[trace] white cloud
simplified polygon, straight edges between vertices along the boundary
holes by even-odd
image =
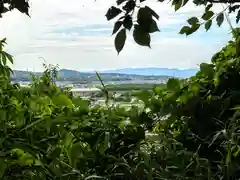
[[[149,66],[162,67],[172,67],[187,68],[194,67],[202,61],[208,61],[214,52],[224,45],[228,36],[226,30],[214,29],[211,33],[212,35],[217,34],[215,39],[211,38],[206,47],[206,42],[205,33],[200,33],[190,38],[179,37],[177,34],[180,28],[186,21],[188,17],[201,15],[203,11],[190,4],[175,14],[169,4],[158,3],[154,0],[148,5],[160,14],[159,28],[173,28],[175,32],[166,32],[155,35],[152,41],[152,49],[136,46],[130,36],[122,53],[118,56],[114,48],[114,37],[111,36],[113,22],[108,22],[104,16],[108,8],[113,4],[115,0],[84,0],[31,0],[30,18],[16,11],[6,14],[0,21],[1,28],[0,33],[0,37],[7,37],[8,41],[8,49],[15,57],[14,69],[29,69],[38,71],[42,70],[40,57],[46,58],[47,63],[58,64],[63,68],[68,68],[80,70],[85,70],[112,69],[128,67],[145,67]],[[56,32],[61,29],[63,32]],[[219,7],[214,8],[219,10]],[[102,33],[97,35],[96,33]]]

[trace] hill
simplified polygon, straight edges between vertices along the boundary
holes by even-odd
[[[148,81],[148,82],[153,83],[158,82],[162,83],[167,81],[166,80],[170,78],[170,76],[163,76],[165,75],[159,76],[142,75],[132,74],[123,74],[115,72],[111,73],[106,72],[101,72],[99,73],[104,81],[105,82],[112,83],[116,82],[127,83],[144,83]],[[81,72],[73,70],[65,69],[60,69],[58,72],[58,81],[69,81],[84,84],[90,84],[99,81],[95,73],[96,72]],[[14,70],[14,75],[13,73],[12,80],[15,81],[30,81],[31,79],[30,73],[39,76],[43,73],[39,72],[34,72],[22,71]]]
[[[183,78],[187,78],[191,76],[195,75],[198,70],[199,69],[186,69],[180,70],[182,69],[177,69],[159,68],[123,68],[125,69],[108,70],[103,72],[106,73],[113,73],[130,74],[138,75],[149,76],[170,76]]]

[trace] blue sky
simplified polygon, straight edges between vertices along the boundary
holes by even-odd
[[[221,28],[218,28],[215,23],[210,31],[206,33],[203,27],[193,35],[187,37],[178,33],[182,26],[186,25],[186,21],[189,17],[194,16],[201,17],[204,7],[195,7],[192,3],[175,13],[169,4],[162,4],[152,0],[148,5],[154,9],[160,15],[160,19],[158,23],[161,32],[153,34],[152,39],[152,48],[140,47],[135,44],[130,33],[124,49],[118,56],[114,48],[114,36],[111,35],[114,22],[108,22],[104,16],[108,8],[113,5],[115,0],[75,0],[68,0],[67,3],[63,0],[30,0],[31,8],[30,12],[31,18],[28,17],[16,11],[6,14],[0,21],[0,37],[6,37],[8,41],[7,50],[13,55],[15,60],[14,69],[42,71],[42,66],[43,60],[39,57],[43,57],[47,63],[54,64],[59,64],[60,67],[82,71],[103,70],[109,69],[147,67],[180,68],[195,68],[202,62],[209,62],[212,55],[222,47],[231,38],[228,24],[225,22]],[[222,10],[221,6],[213,7],[217,12]]]

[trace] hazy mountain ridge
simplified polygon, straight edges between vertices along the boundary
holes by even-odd
[[[167,76],[176,77],[187,78],[191,76],[195,75],[198,70],[197,68],[187,69],[181,69],[173,68],[175,69],[163,68],[123,68],[125,69],[120,69],[112,70],[102,71],[105,73],[113,73],[130,74],[138,75],[149,76]]]
[[[126,68],[124,69],[118,69],[114,70],[100,71],[99,73],[104,81],[131,81],[158,80],[164,80],[164,81],[172,77],[187,78],[195,74],[198,70],[196,69],[190,69],[182,70],[178,69],[158,68]],[[58,72],[58,80],[63,81],[79,81],[85,83],[85,82],[98,81],[98,79],[95,72],[80,72],[75,70],[65,69],[60,69]],[[33,74],[39,76],[43,73],[41,72],[34,72],[24,71],[14,70],[14,75],[13,73],[12,79],[16,81],[27,81],[31,79],[29,74]]]

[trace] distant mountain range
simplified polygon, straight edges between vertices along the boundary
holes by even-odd
[[[139,75],[148,76],[171,76],[176,77],[187,78],[191,76],[195,75],[198,70],[197,68],[195,69],[186,69],[180,70],[182,69],[177,69],[159,68],[125,68],[123,69],[112,70],[102,71],[105,73],[112,73],[129,74]]]
[[[158,80],[162,81],[163,80],[165,81],[171,77],[187,78],[191,76],[195,75],[198,70],[199,69],[188,69],[182,70],[178,69],[158,68],[127,68],[125,69],[121,69],[102,71],[99,72],[104,81],[133,81],[154,80]],[[87,82],[98,81],[98,78],[96,76],[95,72],[81,72],[73,70],[65,69],[60,69],[58,72],[58,80],[61,81],[74,81]],[[12,80],[19,81],[27,81],[31,80],[30,75],[30,74],[34,74],[38,76],[39,76],[43,73],[39,72],[34,72],[22,71],[14,70],[14,73],[12,77]]]

